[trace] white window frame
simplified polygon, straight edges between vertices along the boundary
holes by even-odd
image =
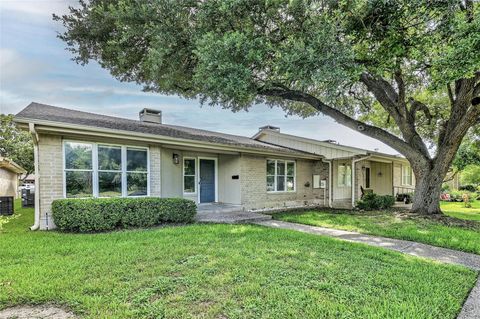
[[[140,197],[150,197],[150,151],[148,147],[139,146],[122,144],[117,144],[76,140],[65,139],[67,140],[63,140],[62,147],[63,169],[62,183],[63,185],[63,197],[67,199],[66,180],[66,171],[92,171],[92,198],[99,198],[99,171],[104,172],[107,170],[98,170],[98,145],[107,146],[112,146],[121,147],[121,162],[122,168],[121,172],[122,178],[122,193],[121,197],[127,197],[131,198]],[[92,145],[92,170],[76,169],[66,169],[65,146],[68,143],[79,143]],[[147,195],[132,196],[128,196],[127,183],[127,173],[147,173]],[[146,150],[147,154],[147,171],[127,171],[127,148],[134,149],[139,149]],[[110,197],[101,197],[105,199]],[[111,171],[115,173],[119,171]]]
[[[198,159],[195,157],[184,156],[182,160],[182,190],[184,195],[192,195],[197,194],[197,189],[198,189],[197,185],[198,177]],[[194,181],[194,192],[186,192],[185,189],[185,176],[193,176],[191,175],[185,175],[185,160],[194,160],[195,164]]]
[[[410,165],[406,165],[402,164],[401,173],[402,182],[402,186],[413,186],[413,173],[412,169]],[[406,174],[407,170],[409,171],[409,175]],[[406,178],[409,177],[409,181],[406,181]]]
[[[272,191],[267,190],[267,193],[292,193],[296,192],[297,188],[296,177],[296,161],[294,160],[275,159],[271,158],[267,158],[265,162],[265,169],[268,161],[272,161],[275,162],[275,175],[265,175],[265,181],[267,180],[267,176],[274,176],[274,190]],[[285,189],[283,190],[277,190],[277,177],[281,174],[278,174],[278,162],[284,162],[285,164],[285,171],[283,175],[284,177],[284,183]],[[287,183],[287,177],[291,176],[292,175],[287,175],[288,169],[288,163],[293,163],[294,167],[294,172],[293,179],[294,181],[293,190],[288,190]]]
[[[97,194],[99,198],[108,198],[110,197],[105,197],[99,196],[99,173],[105,172],[116,173],[120,173],[121,175],[122,184],[121,195],[117,197],[124,197],[123,187],[124,183],[124,169],[123,171],[124,164],[123,147],[120,145],[111,144],[107,143],[97,143],[96,148],[96,159],[97,163],[96,170],[96,183],[94,177],[93,181],[95,182],[95,186],[91,188],[95,189],[96,186],[96,188]],[[98,149],[100,146],[113,147],[120,147],[121,157],[121,166],[120,170],[103,170],[99,169],[98,164]],[[93,158],[93,154],[92,152],[92,156]],[[66,185],[66,181],[65,179],[65,183]]]

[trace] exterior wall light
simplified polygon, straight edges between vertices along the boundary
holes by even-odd
[[[175,153],[173,153],[173,162],[176,166],[177,165],[180,163],[179,155]]]

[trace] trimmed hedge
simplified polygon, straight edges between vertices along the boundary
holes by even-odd
[[[372,193],[368,193],[364,195],[364,196],[361,200],[357,202],[357,208],[364,210],[369,210],[386,209],[392,207],[395,203],[395,197],[390,195],[379,195]]]
[[[56,226],[62,231],[79,232],[92,232],[107,231],[121,228],[144,227],[149,227],[165,223],[188,223],[193,222],[196,211],[196,203],[190,200],[178,198],[165,198],[143,197],[141,198],[105,198],[83,199],[61,199],[53,201],[52,206],[52,215]]]

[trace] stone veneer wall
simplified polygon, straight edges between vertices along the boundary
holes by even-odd
[[[245,209],[250,210],[254,210],[311,205],[328,205],[328,188],[324,189],[313,189],[313,175],[317,174],[321,175],[321,179],[328,179],[328,164],[320,161],[306,160],[296,160],[296,192],[290,192],[268,193],[266,190],[266,157],[242,154],[241,161],[241,181],[242,203]],[[308,182],[310,186],[304,186]]]

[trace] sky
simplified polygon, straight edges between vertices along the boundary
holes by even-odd
[[[188,100],[177,97],[142,92],[142,87],[136,84],[119,82],[95,62],[82,66],[72,61],[72,54],[65,49],[65,44],[57,37],[57,33],[62,31],[62,25],[52,20],[52,13],[60,14],[67,13],[69,4],[75,6],[78,2],[71,0],[0,0],[0,113],[9,114],[16,114],[32,101],[85,111],[134,119],[138,119],[138,112],[145,107],[162,110],[163,123],[186,126],[252,137],[260,127],[268,124],[280,127],[281,132],[320,140],[333,139],[341,144],[394,154],[398,153],[382,143],[347,128],[324,116],[318,116],[305,119],[295,116],[286,116],[280,108],[270,108],[264,105],[256,105],[249,110],[236,113],[217,107],[203,106],[196,100]]]

